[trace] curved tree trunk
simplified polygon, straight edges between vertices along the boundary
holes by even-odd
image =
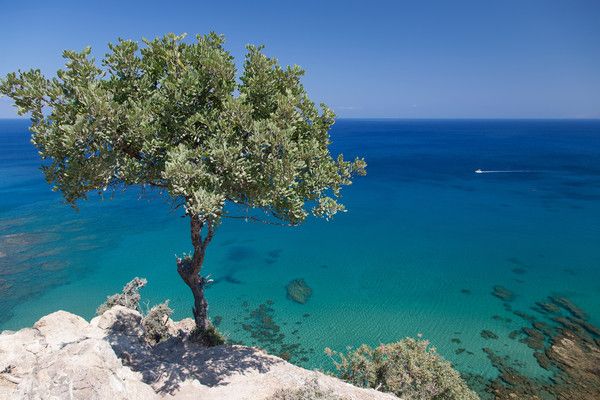
[[[206,280],[200,275],[206,249],[214,233],[214,224],[210,221],[203,220],[197,215],[190,215],[191,238],[194,251],[192,256],[181,258],[177,260],[177,269],[179,274],[188,287],[191,289],[194,299],[193,315],[197,328],[203,331],[209,328],[210,323],[208,317],[208,304],[204,295],[204,288],[206,284]],[[207,226],[207,232],[206,237],[202,240],[202,230],[206,222]]]
[[[190,288],[194,298],[194,305],[192,309],[193,314],[196,325],[199,329],[203,330],[207,329],[209,325],[208,316],[208,304],[204,296],[205,280],[196,273],[194,273],[192,269],[185,265],[185,260],[178,260],[178,273],[189,288]]]

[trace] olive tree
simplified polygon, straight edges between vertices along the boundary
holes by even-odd
[[[324,104],[317,106],[309,98],[300,80],[304,72],[299,66],[281,67],[276,59],[265,56],[262,47],[248,46],[242,70],[238,76],[233,56],[224,47],[223,36],[211,33],[187,42],[184,35],[171,34],[141,43],[120,39],[112,45],[100,64],[96,64],[89,47],[80,52],[64,51],[65,67],[49,79],[38,69],[8,74],[0,83],[0,92],[13,99],[19,114],[30,114],[32,141],[44,161],[42,168],[48,182],[72,205],[92,193],[132,186],[155,187],[168,194],[177,207],[182,207],[190,223],[192,253],[177,259],[177,271],[194,296],[193,314],[198,329],[206,330],[210,325],[204,291],[207,282],[201,271],[207,248],[223,218],[241,218],[234,211],[260,209],[265,213],[250,213],[246,220],[294,226],[303,222],[309,214],[328,219],[345,208],[339,201],[341,187],[350,184],[354,174],[364,175],[366,163],[361,159],[346,161],[341,154],[334,158],[329,150],[330,140],[329,131],[334,121],[334,113]]]

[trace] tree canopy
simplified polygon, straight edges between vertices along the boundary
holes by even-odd
[[[89,47],[80,52],[65,51],[66,66],[52,78],[46,78],[39,69],[8,74],[0,83],[0,92],[13,98],[20,114],[30,113],[32,140],[45,162],[42,167],[48,182],[72,205],[94,191],[102,192],[132,185],[157,187],[169,193],[177,206],[183,206],[189,218],[193,253],[177,259],[177,271],[194,296],[193,314],[203,342],[213,343],[204,290],[207,280],[200,275],[206,250],[222,217],[240,218],[225,211],[226,203],[235,203],[247,209],[261,209],[267,213],[267,219],[247,215],[242,217],[265,222],[298,225],[311,213],[318,217],[329,218],[345,208],[338,201],[342,185],[349,185],[354,174],[365,174],[365,160],[346,161],[341,154],[336,158],[331,156],[329,131],[334,121],[334,113],[325,105],[316,106],[309,98],[300,81],[304,71],[297,66],[282,68],[276,60],[265,55],[262,47],[248,46],[242,73],[238,78],[233,57],[223,46],[224,37],[211,33],[188,43],[183,35],[170,34],[153,40],[144,40],[142,46],[132,40],[121,40],[109,46],[109,51],[97,66]]]
[[[0,84],[0,91],[14,100],[20,114],[30,113],[32,140],[45,162],[42,168],[48,181],[71,205],[94,191],[114,190],[125,185],[149,185],[163,189],[191,215],[214,224],[225,216],[224,205],[229,201],[246,207],[263,209],[273,218],[290,225],[300,224],[311,212],[315,216],[329,218],[344,208],[339,199],[341,186],[350,184],[353,174],[365,174],[365,162],[361,159],[346,161],[341,155],[334,159],[329,150],[329,131],[334,121],[334,114],[324,103],[317,107],[309,98],[300,80],[304,72],[299,66],[281,67],[276,59],[265,56],[262,47],[248,46],[242,73],[238,76],[232,55],[225,49],[223,36],[212,33],[197,36],[195,41],[186,41],[184,36],[171,34],[152,40],[144,40],[141,46],[135,41],[119,39],[97,66],[89,47],[80,52],[65,51],[66,66],[49,79],[38,69],[8,74]]]

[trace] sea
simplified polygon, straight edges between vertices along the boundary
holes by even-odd
[[[412,337],[424,338],[463,373],[492,378],[498,374],[483,349],[489,348],[516,361],[520,371],[531,376],[545,376],[548,372],[539,367],[527,345],[509,335],[527,324],[512,311],[534,312],[535,304],[552,296],[563,296],[587,312],[591,323],[600,325],[600,120],[395,120],[339,119],[331,130],[331,153],[364,157],[368,165],[366,177],[358,177],[341,194],[348,211],[328,221],[309,219],[300,227],[282,227],[241,220],[224,220],[208,249],[203,272],[214,280],[207,290],[210,317],[230,341],[259,346],[305,367],[331,371],[333,364],[323,351],[327,347],[340,352],[364,344],[375,345]],[[142,291],[142,310],[168,299],[176,320],[191,316],[192,295],[176,273],[176,256],[191,250],[188,220],[162,194],[134,187],[113,193],[92,194],[74,208],[64,203],[59,192],[53,192],[39,168],[42,162],[30,139],[27,120],[0,120],[0,330],[15,330],[29,326],[44,315],[60,309],[91,319],[100,303],[137,275],[149,281]],[[301,278],[312,292],[303,304],[288,297],[287,284]],[[510,309],[498,292],[510,294]]]

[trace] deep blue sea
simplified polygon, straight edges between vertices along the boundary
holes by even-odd
[[[520,362],[520,369],[531,375],[546,373],[535,362],[527,345],[508,338],[508,333],[524,325],[491,292],[496,284],[514,292],[513,308],[529,311],[535,302],[554,294],[564,295],[589,313],[591,322],[600,324],[600,121],[454,120],[339,120],[332,130],[332,152],[366,157],[369,172],[343,191],[343,200],[349,211],[328,222],[314,219],[295,229],[233,221],[223,222],[210,246],[204,268],[216,281],[207,291],[211,317],[222,317],[219,327],[231,340],[266,345],[251,334],[264,328],[283,333],[272,346],[287,346],[300,355],[294,361],[313,368],[331,368],[323,352],[325,346],[340,350],[363,343],[376,344],[421,334],[462,371],[494,376],[495,372],[481,348],[489,347]],[[91,319],[98,304],[136,275],[149,279],[142,293],[145,307],[169,298],[177,319],[190,315],[191,295],[176,273],[175,255],[190,250],[188,222],[157,194],[132,189],[103,198],[93,195],[76,210],[64,204],[43,179],[38,155],[29,140],[26,120],[1,120],[0,125],[0,329],[16,329],[30,325],[43,315],[61,308]],[[314,292],[305,305],[287,299],[285,286],[293,278],[303,278]],[[490,340],[480,336],[482,329],[492,330],[500,339]],[[506,172],[474,173],[475,169]]]

